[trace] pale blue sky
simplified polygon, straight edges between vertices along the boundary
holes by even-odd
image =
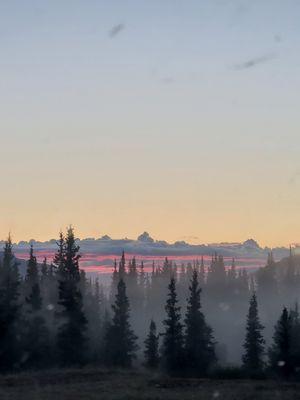
[[[2,175],[2,195],[0,201],[1,237],[11,228],[17,239],[49,238],[68,223],[73,223],[81,236],[108,234],[115,236],[135,236],[146,229],[155,237],[176,240],[188,235],[199,237],[196,241],[243,240],[251,235],[267,245],[295,242],[300,239],[299,213],[300,209],[300,136],[299,131],[300,1],[215,1],[162,1],[0,1],[0,125],[1,131],[0,164]],[[111,39],[108,32],[120,23],[125,27]],[[243,64],[258,59],[257,64],[243,69]]]

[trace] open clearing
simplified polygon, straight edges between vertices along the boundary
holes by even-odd
[[[0,377],[0,400],[17,399],[28,400],[101,400],[141,399],[152,400],[182,400],[199,399],[242,400],[246,399],[265,400],[287,400],[300,399],[300,383],[286,383],[270,381],[224,380],[180,379],[174,379],[131,371],[115,371],[99,369],[90,369],[86,368],[74,370],[54,370],[38,373],[23,373],[16,375],[8,375]]]

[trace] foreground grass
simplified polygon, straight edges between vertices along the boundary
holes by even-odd
[[[141,399],[150,400],[190,400],[194,399],[201,400],[213,399],[226,400],[273,400],[277,399],[284,400],[300,399],[300,383],[287,383],[271,381],[223,380],[175,379],[167,378],[130,371],[115,371],[95,369],[83,369],[79,370],[54,370],[38,373],[23,373],[16,375],[0,376],[0,400],[7,400],[97,400],[137,400]]]

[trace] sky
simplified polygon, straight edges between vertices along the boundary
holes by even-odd
[[[111,0],[64,0],[32,1],[1,0],[0,5],[0,149],[1,192],[0,201],[0,238],[5,238],[11,230],[14,240],[31,239],[45,240],[54,237],[69,224],[73,224],[79,237],[98,237],[107,234],[114,238],[125,237],[135,238],[146,229],[154,238],[171,241],[184,240],[195,244],[222,241],[243,241],[252,236],[262,245],[274,246],[300,242],[300,136],[299,132],[300,54],[300,2],[295,0],[254,0],[250,1],[204,0]]]

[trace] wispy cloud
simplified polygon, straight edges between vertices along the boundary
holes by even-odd
[[[112,38],[116,37],[121,32],[125,29],[125,25],[122,23],[120,23],[116,25],[111,28],[109,32],[109,37]]]
[[[278,56],[274,53],[270,53],[272,54],[267,54],[259,57],[253,58],[241,63],[235,65],[234,68],[234,69],[238,70],[242,70],[251,68],[263,63],[267,62],[276,58]]]

